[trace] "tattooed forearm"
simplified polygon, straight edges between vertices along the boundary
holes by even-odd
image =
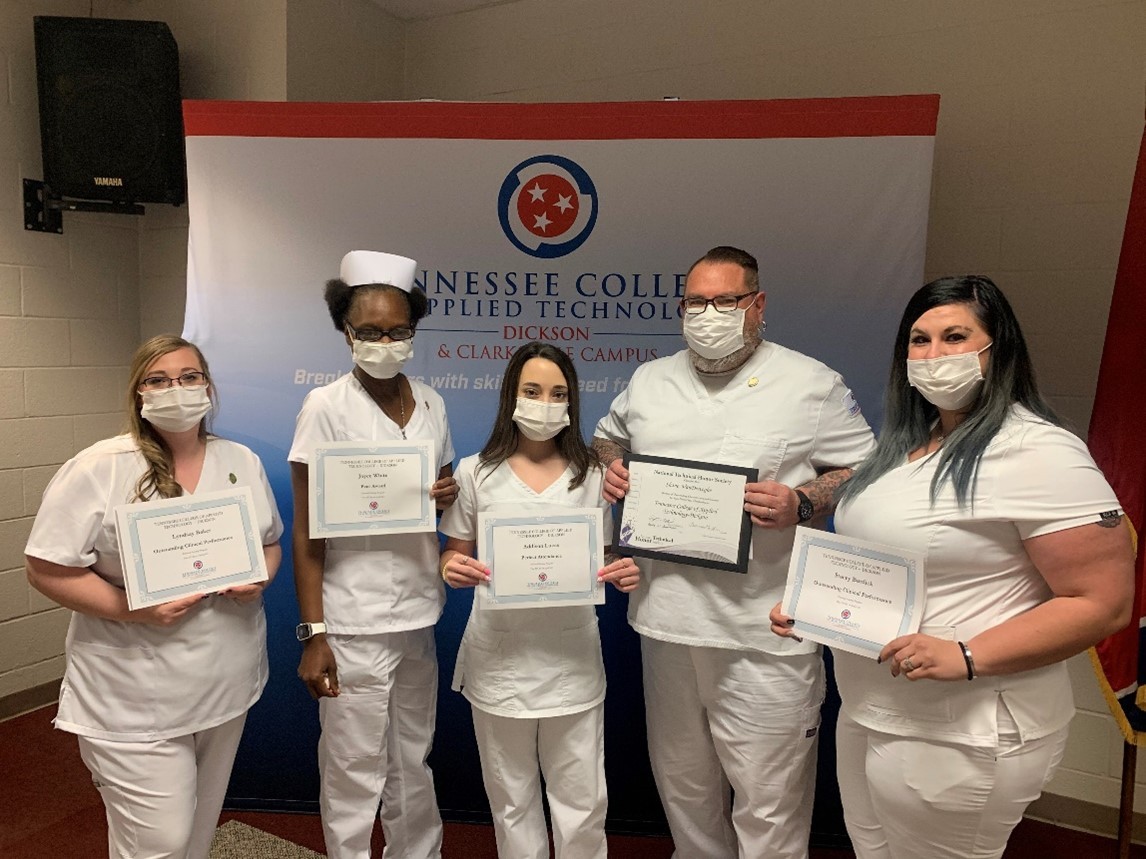
[[[834,508],[836,490],[852,476],[853,470],[849,468],[837,468],[826,471],[812,481],[796,488],[805,493],[813,504],[816,516],[828,515]]]
[[[596,452],[602,465],[607,468],[613,461],[624,455],[624,448],[618,444],[607,439],[595,436],[592,440],[591,445],[592,449]]]

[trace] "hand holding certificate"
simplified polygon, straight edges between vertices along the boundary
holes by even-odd
[[[505,516],[483,513],[478,516],[479,557],[493,572],[487,587],[478,588],[483,608],[501,609],[603,604],[605,600],[604,588],[596,580],[604,561],[603,516],[601,509],[566,509],[559,513],[535,515]]]
[[[117,535],[123,565],[124,581],[129,609],[143,608],[194,594],[215,592],[226,588],[266,581],[268,577],[253,497],[248,487],[233,490],[116,506]]]
[[[782,612],[795,620],[794,630],[800,636],[828,646],[875,659],[886,644],[897,637],[918,631],[922,615],[924,574],[923,556],[918,553],[827,533],[800,526],[797,530],[782,607]]]
[[[745,573],[748,565],[752,523],[744,508],[745,485],[757,477],[756,469],[631,454],[626,454],[624,463],[629,472],[629,491],[619,504],[613,543],[616,554],[658,558],[679,563]]]
[[[317,447],[311,456],[309,465],[310,537],[353,536],[398,533],[429,532],[436,530],[436,508],[429,491],[438,473],[433,441],[404,440],[391,442],[334,442]]]

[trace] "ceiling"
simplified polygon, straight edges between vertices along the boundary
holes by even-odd
[[[504,4],[516,0],[371,0],[374,4],[389,14],[402,20],[416,20],[436,17]]]

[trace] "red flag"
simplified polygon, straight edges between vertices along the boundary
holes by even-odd
[[[1115,491],[1136,535],[1141,535],[1146,524],[1146,335],[1142,329],[1146,319],[1146,140],[1144,136],[1138,160],[1109,317],[1095,401],[1088,436],[1090,450]],[[1146,541],[1136,541],[1136,587],[1134,620],[1127,628],[1099,643],[1091,652],[1099,682],[1127,741],[1146,745],[1146,650],[1143,635],[1146,613]]]

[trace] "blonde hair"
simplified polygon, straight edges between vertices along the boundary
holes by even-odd
[[[182,496],[183,490],[175,478],[174,460],[170,449],[151,424],[141,417],[142,400],[138,389],[148,370],[155,361],[172,352],[185,348],[192,350],[197,357],[202,371],[210,381],[210,374],[206,359],[196,345],[176,335],[164,334],[153,337],[139,346],[131,361],[128,391],[128,431],[135,441],[147,464],[147,469],[136,483],[134,501],[144,501],[154,497],[167,498]],[[199,424],[199,438],[207,439],[206,418]],[[214,387],[209,386],[209,394],[214,401]]]

